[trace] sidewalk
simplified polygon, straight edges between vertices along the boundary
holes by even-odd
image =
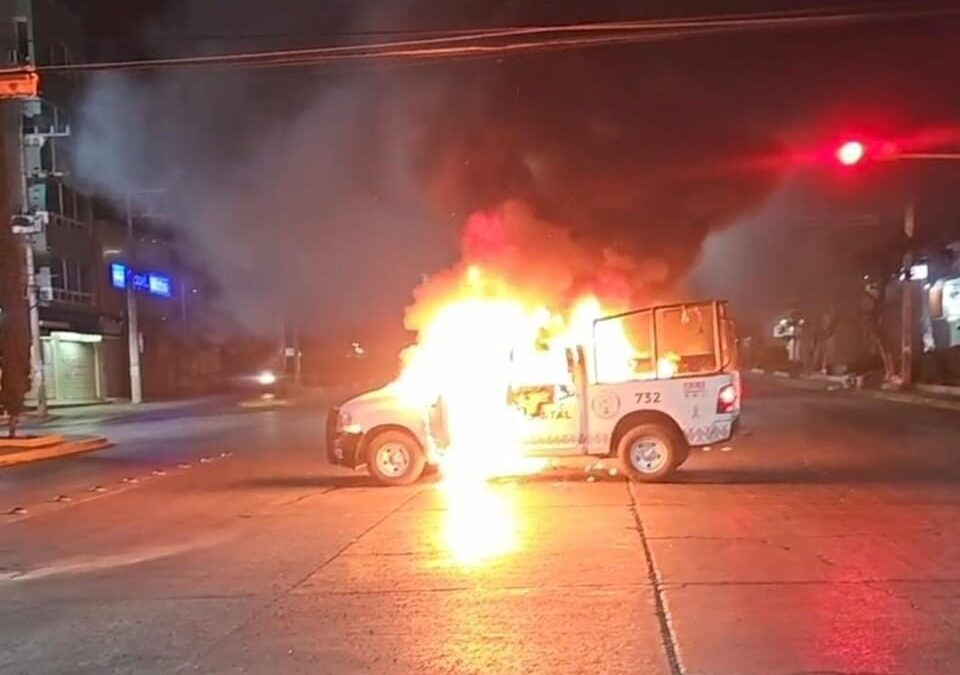
[[[793,376],[788,373],[780,371],[771,372],[760,369],[752,369],[745,374],[780,384],[783,386],[814,391],[835,392],[843,392],[862,397],[956,411],[960,411],[960,387],[939,385],[917,384],[909,390],[903,391],[863,388],[857,388],[853,376],[830,376],[816,375],[808,377]]]
[[[48,415],[43,419],[34,411],[29,411],[21,417],[19,427],[26,431],[56,427],[86,424],[92,425],[127,418],[132,419],[149,416],[159,413],[210,404],[227,398],[220,396],[161,401],[152,401],[134,405],[127,400],[119,400],[106,402],[68,406],[64,405],[50,406]],[[7,416],[0,416],[0,428],[5,428],[8,424]]]
[[[194,411],[207,411],[218,408],[237,411],[255,409],[286,408],[317,404],[332,392],[344,391],[349,392],[358,390],[356,386],[344,385],[324,387],[307,387],[291,392],[286,396],[267,399],[257,393],[237,391],[190,398],[144,402],[136,405],[127,400],[120,400],[72,405],[51,405],[47,416],[43,419],[33,410],[21,416],[19,427],[26,433],[83,425],[113,424],[130,423],[174,416],[180,413],[187,415]],[[6,428],[9,420],[0,414],[0,429]]]

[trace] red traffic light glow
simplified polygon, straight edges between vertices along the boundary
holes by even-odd
[[[861,162],[864,158],[866,154],[866,146],[860,141],[851,140],[840,145],[836,152],[836,158],[843,166],[853,166]]]

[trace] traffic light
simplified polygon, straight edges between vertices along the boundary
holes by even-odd
[[[855,140],[849,140],[840,145],[837,149],[835,155],[838,162],[844,166],[850,167],[859,164],[865,157],[867,153],[866,146],[862,142]]]
[[[31,68],[19,68],[15,69],[0,69],[0,100],[32,98],[38,96],[39,86],[39,75]]]

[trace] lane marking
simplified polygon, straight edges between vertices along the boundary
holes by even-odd
[[[213,547],[237,536],[233,534],[222,533],[214,536],[209,536],[182,543],[133,549],[126,552],[100,556],[80,556],[70,557],[31,569],[17,570],[6,570],[0,573],[0,583],[20,582],[57,576],[82,574],[135,565],[141,563],[174,556],[197,549]]]

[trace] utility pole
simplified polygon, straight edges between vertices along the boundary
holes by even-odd
[[[39,315],[39,300],[34,251],[34,235],[38,234],[48,219],[39,214],[30,214],[31,208],[27,176],[27,165],[23,116],[21,111],[18,122],[19,128],[18,141],[21,186],[23,205],[23,210],[27,215],[28,222],[20,229],[23,235],[27,301],[31,342],[30,357],[31,389],[36,393],[37,412],[42,417],[46,417],[48,410],[45,370],[43,366],[43,359]]]
[[[42,347],[39,317],[39,297],[36,276],[32,234],[24,234],[26,286],[31,340],[30,356],[31,386],[36,395],[37,411],[41,418],[46,417],[48,410],[45,370],[43,366]]]
[[[132,404],[140,404],[142,400],[142,385],[140,361],[140,336],[138,322],[138,312],[136,294],[133,281],[136,245],[134,236],[133,195],[128,193],[127,202],[127,220],[128,262],[126,285],[126,293],[130,387],[130,399]]]
[[[902,283],[901,294],[902,301],[901,312],[901,386],[908,389],[912,384],[913,326],[913,303],[914,285],[912,279],[913,253],[912,249],[915,225],[915,205],[910,201],[905,208],[904,221],[904,233],[906,237],[906,247],[903,258],[904,279]]]
[[[294,364],[294,381],[298,388],[301,384],[302,378],[302,357],[300,337],[300,326],[299,321],[294,325],[293,332]]]

